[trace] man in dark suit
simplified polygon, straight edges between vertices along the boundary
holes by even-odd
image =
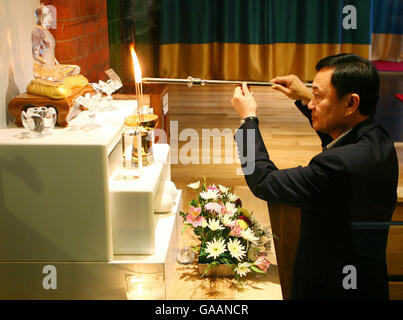
[[[317,73],[314,79],[311,91],[294,75],[275,78],[273,88],[296,100],[295,104],[308,119],[322,141],[323,152],[314,157],[306,167],[279,170],[270,159],[259,130],[256,103],[246,84],[235,89],[232,104],[244,121],[234,136],[239,147],[241,162],[247,184],[255,196],[264,200],[301,207],[301,220],[300,237],[294,263],[291,299],[389,299],[386,260],[386,250],[388,227],[381,227],[390,222],[395,205],[398,176],[398,161],[393,141],[387,131],[373,120],[379,95],[379,76],[372,64],[364,58],[351,54],[342,54],[322,59],[316,66]],[[243,153],[253,144],[253,152]]]

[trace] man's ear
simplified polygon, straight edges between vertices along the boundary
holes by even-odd
[[[352,93],[347,96],[347,106],[345,114],[346,116],[350,116],[351,115],[358,110],[359,102],[360,104],[360,99],[359,95],[355,93]]]

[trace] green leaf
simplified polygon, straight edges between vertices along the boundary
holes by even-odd
[[[250,268],[255,272],[264,274],[267,273],[261,270],[255,266],[252,265]]]
[[[189,224],[184,224],[183,228],[182,229],[181,233],[182,235],[185,231],[188,225]]]

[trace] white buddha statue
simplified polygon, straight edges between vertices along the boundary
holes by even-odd
[[[51,27],[52,23],[55,19],[53,18],[49,7],[43,5],[35,11],[36,21],[36,25],[32,33],[32,50],[34,61],[34,78],[51,81],[62,81],[67,76],[78,75],[80,72],[80,67],[75,65],[64,65],[58,63],[55,57],[55,48],[56,42],[53,36],[48,29]]]
[[[32,52],[34,60],[33,72],[34,78],[27,87],[27,92],[38,95],[47,96],[56,99],[70,96],[72,92],[71,89],[75,87],[83,87],[88,84],[88,80],[80,74],[80,67],[76,65],[59,64],[55,56],[55,50],[56,42],[53,36],[48,29],[56,22],[55,12],[52,13],[51,6],[41,5],[35,12],[36,20],[36,24],[32,32]]]

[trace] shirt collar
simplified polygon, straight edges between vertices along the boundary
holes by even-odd
[[[323,150],[327,150],[333,148],[337,143],[338,142],[344,138],[353,128],[350,129],[342,134],[338,137],[323,148]]]

